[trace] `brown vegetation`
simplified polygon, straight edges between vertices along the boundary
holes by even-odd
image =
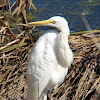
[[[50,96],[51,100],[61,100],[65,98],[67,99],[65,100],[73,100],[86,99],[97,100],[100,96],[100,71],[100,52],[98,48],[94,42],[89,32],[84,33],[84,35],[81,31],[81,33],[77,33],[70,36],[69,39],[70,46],[72,49],[74,53],[74,61],[71,67],[70,67],[68,75],[67,75],[65,80],[64,83],[53,91]],[[2,100],[15,99],[19,100],[27,98],[26,97],[27,87],[26,76],[27,62],[30,51],[36,40],[36,38],[32,37],[32,33],[31,35],[32,30],[28,32],[24,30],[22,32],[20,29],[20,34],[17,35],[13,34],[13,33],[10,28],[8,23],[3,23],[5,22],[1,21],[3,26],[0,31],[0,97]],[[96,39],[100,44],[100,34],[95,34]],[[99,29],[95,32],[100,33]]]
[[[91,36],[91,33],[86,33],[86,34],[75,36],[71,36],[69,40],[69,43],[71,43],[70,47],[71,47],[74,53],[74,61],[69,71],[68,75],[67,75],[65,80],[62,84],[61,86],[60,86],[52,92],[51,96],[51,100],[65,100],[63,99],[70,100],[99,100],[100,98],[100,48],[97,47],[93,40]],[[95,34],[97,41],[98,39],[98,44],[100,44],[100,34]]]
[[[100,100],[100,48],[97,46],[100,46],[100,30],[91,30],[93,31],[88,31],[75,33],[69,36],[69,43],[72,50],[74,54],[74,61],[71,66],[67,75],[64,82],[54,90],[50,93],[48,95],[50,99],[51,100],[65,100],[63,99],[70,100]],[[31,32],[35,29],[33,28],[31,29],[25,25],[22,31],[18,25],[19,34],[15,35],[12,31],[8,22],[7,21],[5,22],[1,20],[2,16],[0,18],[1,27],[0,30],[0,100],[22,100],[26,98],[27,87],[26,74],[28,57],[32,47],[33,47],[35,43],[37,38]],[[18,0],[19,4],[17,8],[11,13],[12,16],[21,14],[22,13],[26,24],[27,24],[26,11],[26,5],[24,1],[22,0]],[[29,7],[33,7],[36,11],[36,9],[32,3],[31,0],[25,0],[29,3]],[[98,33],[96,34],[92,36],[93,33]],[[25,10],[20,10],[20,9],[24,9]]]

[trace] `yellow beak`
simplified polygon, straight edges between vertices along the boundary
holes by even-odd
[[[56,21],[48,20],[42,20],[44,21],[40,21],[28,23],[28,25],[35,25],[33,26],[45,25],[50,23],[54,24],[55,22]]]

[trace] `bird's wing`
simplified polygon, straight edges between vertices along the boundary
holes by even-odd
[[[54,65],[54,63],[56,60],[56,59],[53,46],[55,41],[56,35],[57,37],[57,32],[50,31],[49,33],[49,31],[47,32],[42,36],[38,39],[35,45],[32,49],[29,57],[28,68],[27,67],[28,77],[28,81],[32,81],[30,83],[28,82],[30,84],[32,83],[33,88],[37,88],[37,83],[39,86],[39,90],[40,94],[47,85],[49,81],[51,73],[53,69],[52,69]]]

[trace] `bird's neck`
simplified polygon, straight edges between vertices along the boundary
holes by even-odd
[[[59,28],[60,30],[60,34],[66,37],[68,37],[70,34],[70,30],[68,26],[67,25],[63,28]]]
[[[63,49],[64,47],[65,53],[66,51],[66,50],[70,49],[69,45],[68,40],[69,33],[64,32],[60,32],[61,44],[60,44]]]
[[[57,38],[57,42],[56,46],[57,56],[58,63],[63,66],[68,67],[70,66],[70,62],[68,60],[69,57],[67,56],[69,56],[71,52],[68,42],[68,37],[67,33],[63,32],[60,32],[60,33]]]
[[[67,45],[69,45],[68,42],[69,31],[61,31],[59,35],[60,39],[61,39],[61,43]]]

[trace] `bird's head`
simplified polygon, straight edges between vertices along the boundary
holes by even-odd
[[[70,31],[68,26],[68,22],[66,21],[67,20],[60,16],[56,16],[52,17],[50,19],[41,21],[40,21],[28,23],[28,25],[33,25],[38,26],[42,25],[45,26],[50,26],[55,27],[60,30],[60,31],[65,32],[67,31],[69,34]]]

